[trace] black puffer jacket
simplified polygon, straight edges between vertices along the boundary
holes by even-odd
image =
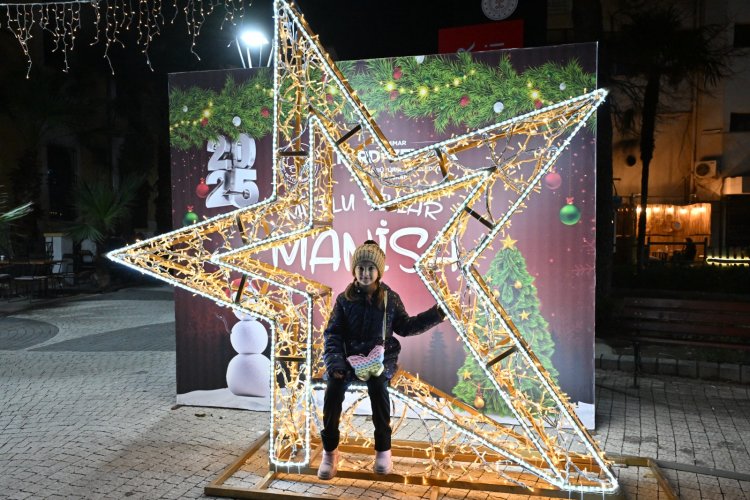
[[[364,292],[359,292],[355,300],[349,301],[343,293],[338,296],[335,303],[324,334],[324,361],[329,375],[336,371],[346,372],[346,379],[354,380],[354,371],[346,360],[347,356],[358,354],[365,355],[382,340],[382,324],[384,315],[381,307],[370,303]],[[438,324],[444,319],[444,315],[437,305],[413,317],[408,315],[399,295],[382,282],[380,286],[387,292],[387,313],[384,372],[390,380],[397,368],[397,359],[401,349],[399,341],[393,337],[394,333],[404,337],[420,334]]]

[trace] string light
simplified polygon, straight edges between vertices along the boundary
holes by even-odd
[[[32,57],[29,45],[35,31],[41,30],[51,35],[52,51],[62,53],[65,73],[69,70],[68,55],[75,47],[75,40],[81,30],[81,7],[93,9],[94,39],[90,45],[104,43],[104,56],[114,74],[109,54],[110,48],[115,45],[125,46],[122,36],[123,32],[134,31],[137,37],[136,44],[144,54],[147,65],[151,68],[149,53],[150,43],[160,34],[165,22],[161,1],[138,0],[135,6],[131,0],[60,0],[52,2],[20,3],[0,3],[0,28],[4,24],[16,37],[27,60],[27,79],[32,68]],[[173,24],[179,10],[184,14],[188,34],[191,38],[191,53],[200,59],[195,51],[196,41],[205,20],[219,6],[224,6],[224,16],[221,26],[226,22],[234,24],[244,17],[244,2],[236,0],[186,0],[181,10],[177,0],[173,0],[174,15],[169,24]]]
[[[706,258],[706,263],[710,265],[727,266],[750,266],[750,257],[742,255],[737,256],[723,255],[725,256],[717,255],[711,255]]]
[[[460,196],[449,219],[414,266],[417,273],[514,417],[514,424],[505,426],[410,374],[399,370],[393,377],[389,391],[423,418],[437,420],[442,437],[421,449],[432,459],[427,471],[450,471],[451,477],[462,477],[470,469],[457,458],[469,452],[476,454],[473,464],[486,464],[489,451],[504,461],[491,468],[505,479],[514,466],[557,488],[579,492],[614,492],[619,486],[601,450],[576,416],[565,394],[556,386],[478,272],[476,262],[498,236],[509,228],[511,216],[521,211],[549,169],[605,98],[605,90],[595,91],[398,156],[354,92],[295,9],[282,0],[276,0],[274,22],[274,101],[272,194],[266,201],[111,252],[108,257],[226,306],[257,316],[272,323],[272,366],[269,459],[273,467],[294,469],[309,465],[314,419],[313,393],[325,368],[322,357],[323,321],[331,310],[332,296],[329,286],[261,261],[259,253],[330,229],[333,221],[333,168],[336,160],[344,164],[372,209],[396,210],[424,200]],[[490,162],[482,168],[466,166],[463,157],[478,149],[486,151]],[[498,182],[510,194],[507,207],[492,200],[492,187]],[[342,422],[344,442],[359,431]],[[225,291],[239,276],[241,285],[229,297]],[[380,155],[357,155],[366,147],[376,147]],[[470,225],[482,228],[481,235],[468,237]],[[454,448],[458,435],[470,444]],[[514,482],[532,488],[520,475]]]

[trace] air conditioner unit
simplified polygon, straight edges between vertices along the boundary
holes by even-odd
[[[694,163],[693,169],[693,173],[695,177],[700,179],[709,178],[715,178],[717,175],[717,162],[714,160],[701,160]]]

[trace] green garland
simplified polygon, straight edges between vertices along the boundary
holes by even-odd
[[[595,75],[584,72],[576,60],[567,64],[547,63],[518,74],[506,55],[494,66],[475,60],[470,53],[462,53],[457,56],[434,56],[424,58],[421,63],[414,57],[370,60],[359,66],[353,62],[339,63],[339,67],[374,118],[381,113],[402,114],[408,118],[433,118],[435,132],[443,133],[450,125],[470,129],[485,126],[589,92],[595,88]],[[241,132],[259,138],[271,132],[273,97],[270,71],[262,69],[247,82],[237,85],[230,76],[220,93],[195,86],[185,90],[173,89],[170,93],[170,134],[173,148],[180,150],[202,146],[219,135],[237,138]],[[337,92],[333,85],[325,86],[332,95]]]
[[[374,117],[380,112],[401,113],[409,118],[433,117],[435,131],[441,133],[450,125],[472,129],[488,125],[589,92],[595,88],[595,76],[584,72],[575,60],[564,66],[554,63],[547,63],[539,67],[529,69],[520,74],[515,71],[508,56],[503,56],[495,67],[475,60],[470,53],[461,53],[456,57],[438,56],[427,58],[420,64],[414,56],[369,61],[365,70],[348,77],[350,82]]]
[[[270,70],[262,69],[245,83],[236,84],[232,77],[228,76],[223,89],[218,92],[195,86],[184,90],[172,89],[170,93],[170,134],[171,146],[178,150],[186,150],[192,147],[204,147],[209,140],[213,140],[221,134],[235,140],[242,133],[258,138],[271,133],[273,125],[273,93]]]

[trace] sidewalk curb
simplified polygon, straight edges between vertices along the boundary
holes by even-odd
[[[56,297],[31,300],[22,299],[17,302],[10,301],[10,299],[0,302],[0,317],[5,317],[25,313],[29,311],[51,307],[55,306],[61,303],[82,300],[95,296],[103,295],[116,292],[123,289],[143,286],[140,284],[117,284],[101,290],[80,290],[73,294]]]
[[[706,380],[716,380],[734,382],[742,384],[750,384],[750,365],[743,365],[732,363],[709,362],[692,360],[684,360],[668,358],[641,357],[641,369],[643,374],[667,375]],[[598,353],[595,359],[595,367],[603,370],[634,371],[634,356],[626,354],[604,353]]]

